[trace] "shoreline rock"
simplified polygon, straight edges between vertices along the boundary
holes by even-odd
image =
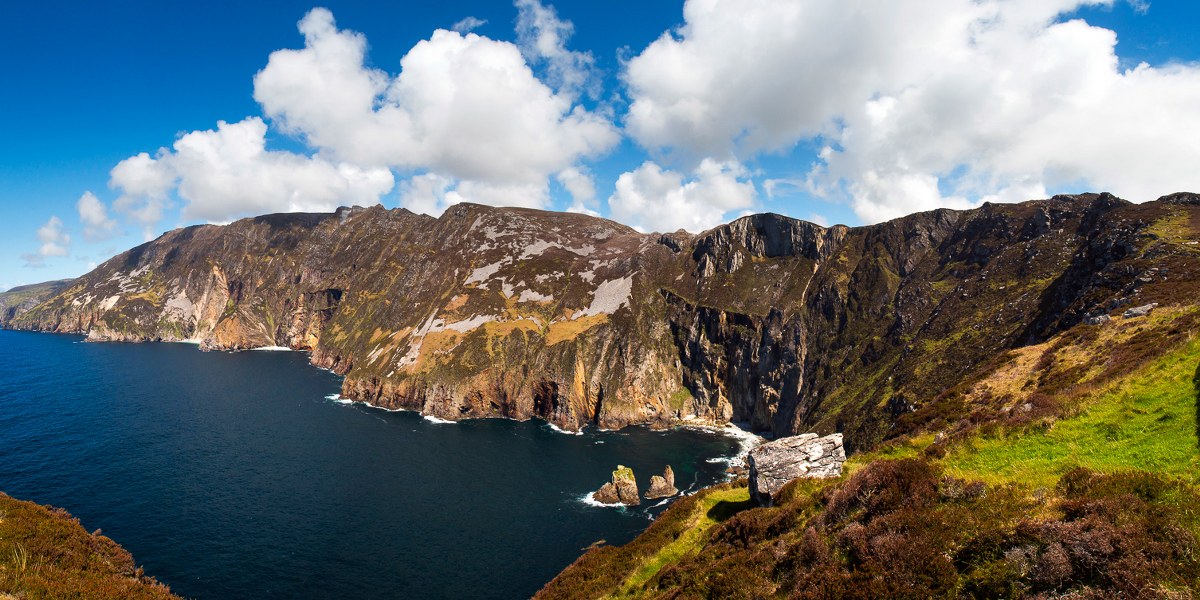
[[[679,491],[674,484],[674,475],[671,467],[668,464],[665,468],[662,476],[655,475],[651,477],[650,486],[644,496],[648,499],[658,499],[665,498],[677,495]]]
[[[760,505],[769,506],[774,495],[788,483],[797,478],[830,478],[840,476],[846,457],[841,433],[821,437],[812,432],[768,442],[751,450],[747,458],[749,469],[749,485],[751,495]]]
[[[612,479],[593,494],[593,498],[598,502],[605,504],[622,504],[630,506],[637,506],[641,502],[634,474],[632,469],[623,465],[618,465],[617,469],[612,472]]]

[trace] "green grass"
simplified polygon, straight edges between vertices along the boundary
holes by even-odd
[[[1200,362],[1200,340],[1193,340],[1184,347],[1155,361],[1135,375],[1083,404],[1078,414],[1039,429],[1003,433],[971,439],[951,452],[943,462],[948,472],[958,477],[982,480],[990,484],[1019,483],[1035,487],[1052,487],[1070,468],[1083,467],[1106,473],[1138,469],[1178,478],[1194,485],[1200,481],[1200,454],[1197,436],[1197,366]]]
[[[693,510],[690,526],[676,539],[645,559],[642,563],[626,580],[612,598],[636,597],[639,590],[665,566],[676,562],[687,554],[697,552],[703,545],[706,539],[705,535],[711,527],[723,521],[739,511],[750,506],[749,489],[743,486],[729,489],[718,489],[702,496]]]

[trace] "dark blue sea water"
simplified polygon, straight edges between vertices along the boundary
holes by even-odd
[[[16,497],[66,508],[90,530],[98,528],[128,549],[145,569],[180,594],[196,598],[516,598],[529,596],[594,542],[625,543],[647,526],[653,509],[628,510],[588,506],[580,498],[603,483],[617,463],[633,466],[642,486],[668,462],[674,468],[680,489],[720,480],[724,465],[706,460],[736,453],[735,439],[687,430],[658,433],[637,428],[577,436],[557,433],[543,423],[487,420],[438,425],[411,413],[392,413],[326,399],[339,390],[339,377],[309,366],[305,354],[282,352],[205,353],[184,344],[86,344],[77,336],[0,331],[0,490]]]

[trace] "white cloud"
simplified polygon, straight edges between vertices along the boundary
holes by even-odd
[[[71,237],[64,230],[63,222],[56,216],[51,216],[49,220],[37,230],[37,236],[41,244],[37,252],[22,254],[21,258],[25,261],[25,266],[31,268],[39,268],[45,266],[45,258],[67,256]]]
[[[450,205],[462,201],[452,190],[454,183],[452,179],[431,173],[412,177],[408,180],[401,182],[398,188],[401,206],[419,214],[438,216]],[[447,194],[454,194],[451,198],[447,198]]]
[[[487,20],[480,19],[473,16],[468,16],[455,23],[451,28],[452,30],[462,34],[468,33],[486,24]]]
[[[642,230],[673,231],[681,228],[695,233],[722,223],[754,206],[756,193],[753,183],[744,179],[747,173],[738,163],[722,163],[706,158],[686,181],[682,174],[662,168],[654,162],[647,161],[634,171],[622,174],[618,179],[615,192],[608,200],[609,207],[614,218]]]
[[[102,241],[114,236],[117,225],[116,221],[110,218],[105,204],[91,192],[87,191],[78,200],[76,206],[80,219],[84,226],[84,238],[92,242]]]
[[[632,99],[626,127],[643,146],[695,160],[703,156],[747,157],[774,150],[787,150],[800,141],[823,138],[828,144],[808,183],[820,194],[849,197],[858,216],[874,221],[937,206],[969,207],[985,200],[1010,200],[1044,196],[1047,189],[1081,184],[1141,201],[1172,191],[1200,187],[1200,110],[1200,66],[1174,64],[1121,71],[1114,32],[1060,17],[1084,5],[1110,5],[1112,0],[899,0],[893,2],[790,0],[689,0],[684,7],[685,26],[660,38],[629,62],[625,76]]]
[[[596,75],[594,57],[588,52],[569,51],[565,44],[575,30],[572,23],[558,18],[556,10],[551,6],[544,5],[538,0],[516,0],[515,5],[518,10],[516,30],[521,51],[532,64],[542,64],[546,65],[548,82],[561,93],[573,96],[584,90],[593,98],[600,94],[599,80]]]
[[[169,195],[175,183],[174,173],[169,169],[164,168],[147,153],[143,152],[123,160],[111,170],[109,186],[121,191],[121,195],[114,203],[114,209],[146,227],[161,221],[164,208],[170,203]]]
[[[401,61],[401,70],[397,76],[364,66],[366,40],[361,34],[337,29],[330,11],[315,8],[298,24],[306,40],[304,49],[273,52],[266,67],[255,76],[255,96],[268,116],[288,132],[298,134],[326,155],[348,162],[430,172],[456,182],[457,195],[483,202],[516,202],[522,205],[545,206],[547,178],[585,158],[605,153],[618,141],[618,133],[610,122],[572,103],[569,95],[557,93],[535,76],[516,45],[470,34],[437,29],[430,38],[415,45]],[[414,180],[410,185],[419,188],[427,182]]]
[[[495,206],[542,208],[548,203],[548,189],[544,183],[495,185],[474,181],[460,181],[435,173],[425,173],[401,182],[399,189],[400,205],[414,212],[438,217],[448,206],[462,202],[470,202]]]
[[[48,257],[65,256],[68,254],[67,247],[70,242],[70,236],[63,231],[63,222],[56,216],[52,216],[43,226],[38,229],[37,236],[42,243],[38,254]]]
[[[174,188],[184,203],[182,213],[183,219],[224,222],[239,216],[269,212],[330,211],[340,205],[357,204],[373,205],[394,186],[394,178],[387,168],[365,168],[346,163],[336,164],[321,158],[280,151],[270,151],[265,148],[266,124],[256,116],[237,123],[219,122],[217,129],[191,132],[179,138],[170,150],[162,148],[154,159],[143,153],[120,162],[111,172],[111,184],[123,193],[114,206],[145,225],[158,222],[168,194]]]
[[[591,174],[585,168],[571,167],[560,172],[556,175],[556,179],[571,196],[572,203],[566,211],[598,216],[595,183]]]

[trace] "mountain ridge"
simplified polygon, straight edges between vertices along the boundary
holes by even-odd
[[[1135,205],[1107,194],[1085,194],[963,210],[940,209],[863,227],[823,226],[769,213],[750,215],[702,232],[641,233],[613,221],[582,215],[459,204],[435,218],[401,209],[343,207],[332,213],[278,214],[174,230],[115,257],[33,306],[4,316],[4,327],[88,334],[90,340],[193,340],[212,350],[278,345],[312,351],[312,363],[346,375],[342,396],[388,408],[403,408],[446,419],[487,417],[542,418],[564,429],[745,421],[755,430],[779,434],[845,431],[850,449],[871,447],[893,435],[901,418],[927,409],[938,395],[1001,351],[1046,339],[1086,319],[1131,304],[1184,302],[1200,281],[1188,239],[1170,237],[1200,224],[1200,196],[1182,193]]]

